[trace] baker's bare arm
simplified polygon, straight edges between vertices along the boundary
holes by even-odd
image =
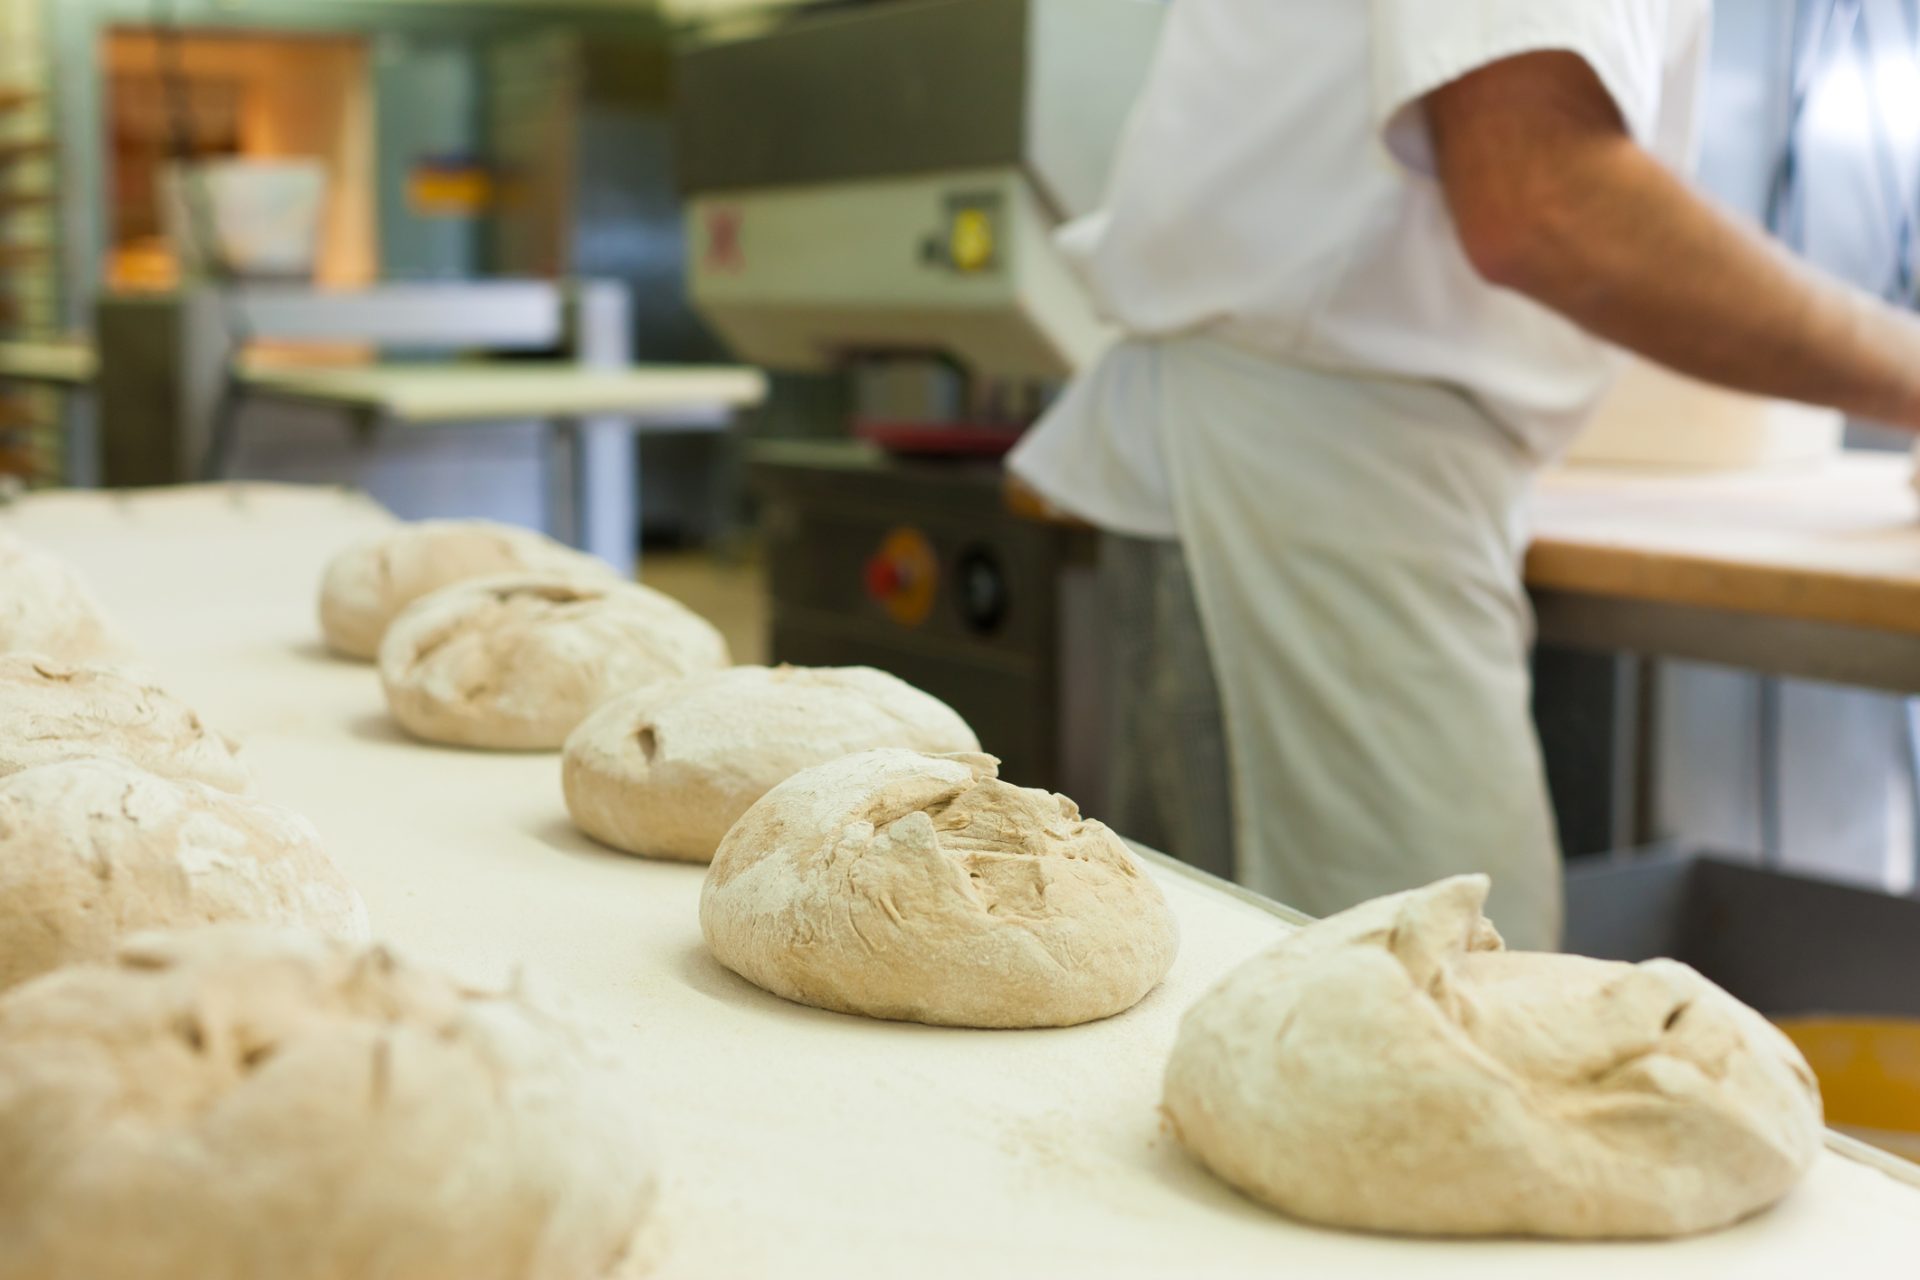
[[[1586,61],[1566,52],[1525,54],[1493,64],[1429,94],[1426,106],[1447,201],[1467,256],[1485,279],[1526,295],[1619,346],[1697,378],[1742,390],[1839,408],[1853,414],[1920,429],[1920,320],[1807,267],[1758,231],[1712,205],[1631,139],[1610,97]]]

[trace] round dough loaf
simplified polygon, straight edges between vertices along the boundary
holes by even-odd
[[[1726,1225],[1779,1200],[1812,1164],[1823,1139],[1816,1080],[1793,1045],[1765,1020],[1684,965],[1662,959],[1637,966],[1570,956],[1506,952],[1482,913],[1489,881],[1472,875],[1370,902],[1305,928],[1228,976],[1187,1013],[1166,1070],[1164,1108],[1185,1145],[1226,1182],[1292,1215],[1341,1227],[1400,1233],[1590,1238],[1678,1236]]]
[[[0,778],[0,989],[68,964],[108,959],[118,941],[131,933],[228,921],[250,921],[303,927],[351,941],[366,940],[367,922],[363,901],[327,855],[312,824],[290,811],[190,782],[166,780],[117,760],[91,759],[51,764]]]
[[[1119,840],[1099,822],[1083,820],[1067,798],[998,781],[996,761],[984,756],[932,756],[899,749],[853,755],[795,774],[756,803],[721,842],[703,890],[700,919],[708,947],[727,968],[785,999],[841,1012],[943,1025],[999,1028],[1066,1026],[1106,1017],[1133,1006],[1165,976],[1177,950],[1177,927],[1166,900]]]
[[[967,724],[948,705],[888,674],[869,668],[741,667],[683,681],[649,686],[603,705],[567,738],[563,759],[563,786],[573,820],[590,835],[625,852],[707,863],[727,831],[766,792],[801,770],[858,752],[891,747],[935,754],[979,752],[980,743]]]
[[[324,572],[319,602],[320,624],[328,649],[343,656],[370,661],[377,656],[382,639],[393,619],[415,601],[446,586],[473,579],[523,573],[558,574],[623,581],[605,562],[532,530],[483,520],[429,520],[406,525],[395,531],[362,541],[337,554]]]
[[[409,733],[426,741],[503,750],[555,750],[595,708],[614,697],[646,685],[723,668],[729,660],[726,642],[711,624],[667,596],[637,584],[530,575],[491,578],[445,588],[415,603],[395,619],[381,648],[379,667],[390,712]]]
[[[133,672],[102,666],[72,666],[36,654],[0,654],[0,777],[45,764],[80,758],[116,758],[163,777],[197,781],[239,795],[251,790],[251,776],[231,745],[207,728],[192,710]]]
[[[586,1280],[615,1273],[654,1199],[656,1165],[632,1095],[579,1031],[513,993],[474,992],[379,949],[364,949],[297,932],[231,925],[129,940],[110,964],[68,967],[0,995],[0,1146],[12,1171],[0,1209],[10,1275],[47,1278],[138,1277],[143,1280],[341,1280]]]
[[[11,534],[0,533],[0,653],[34,652],[66,662],[114,661],[131,656],[131,647],[76,571],[57,557]]]

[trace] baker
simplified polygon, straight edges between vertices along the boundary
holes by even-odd
[[[1105,209],[1065,231],[1066,245],[1104,311],[1128,335],[1075,383],[1011,459],[1015,472],[1054,503],[1107,531],[1102,574],[1115,615],[1114,825],[1198,861],[1225,861],[1251,888],[1319,914],[1465,870],[1493,875],[1490,916],[1516,947],[1553,947],[1562,921],[1557,841],[1529,709],[1531,617],[1520,574],[1528,477],[1567,443],[1610,382],[1611,343],[1703,380],[1920,427],[1920,323],[1808,269],[1685,184],[1709,34],[1711,0],[1183,0],[1169,7],[1161,49],[1122,145]]]

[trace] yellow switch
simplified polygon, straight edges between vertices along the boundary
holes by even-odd
[[[963,208],[955,212],[950,237],[950,255],[953,266],[960,271],[970,273],[982,271],[992,266],[995,249],[992,219],[987,210],[976,208]]]

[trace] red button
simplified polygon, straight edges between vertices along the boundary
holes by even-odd
[[[866,592],[875,600],[884,602],[901,591],[907,584],[907,576],[896,562],[883,555],[875,555],[866,563],[864,575]]]

